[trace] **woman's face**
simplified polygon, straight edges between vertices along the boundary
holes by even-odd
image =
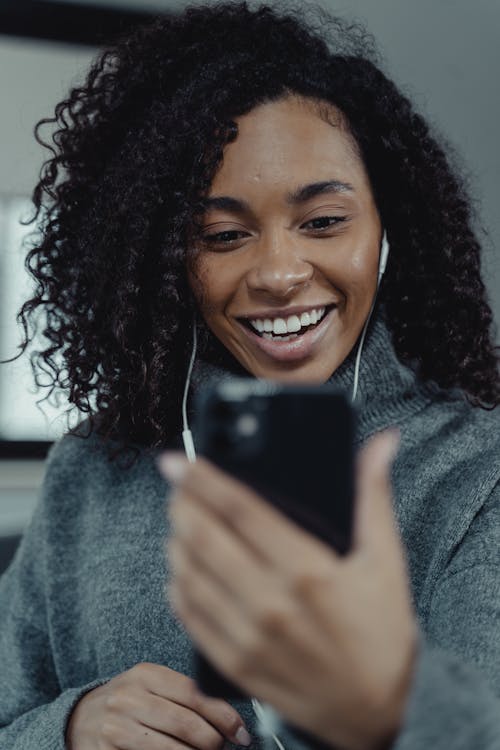
[[[375,294],[381,235],[381,224],[366,170],[335,108],[329,107],[329,123],[319,115],[318,104],[310,100],[291,97],[259,106],[238,120],[238,138],[225,148],[223,162],[212,183],[201,222],[202,238],[196,242],[196,255],[187,275],[204,319],[213,333],[244,367],[255,376],[286,382],[324,383],[349,354],[361,332]]]

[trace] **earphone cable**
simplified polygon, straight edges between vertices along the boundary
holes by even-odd
[[[196,454],[191,431],[189,427],[187,416],[187,399],[195,358],[196,357],[197,343],[196,312],[193,315],[193,323],[192,327],[193,333],[193,343],[191,355],[185,385],[182,404],[182,408],[183,428],[182,437],[187,458],[192,464],[196,459]]]

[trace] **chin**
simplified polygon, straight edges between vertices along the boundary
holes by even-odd
[[[323,363],[320,367],[312,363],[293,366],[291,363],[284,363],[280,366],[266,368],[255,363],[251,365],[244,365],[249,372],[256,377],[271,380],[285,384],[306,384],[317,385],[325,383],[336,369],[338,365],[334,364],[325,367]]]

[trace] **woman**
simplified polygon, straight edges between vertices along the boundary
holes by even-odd
[[[344,748],[494,748],[500,743],[498,609],[499,474],[498,363],[467,195],[425,122],[376,66],[367,35],[320,14],[317,29],[293,16],[241,3],[191,9],[175,19],[160,19],[100,56],[86,82],[57,107],[55,148],[33,196],[44,222],[42,236],[28,258],[39,287],[21,311],[26,326],[40,308],[47,310],[46,344],[37,361],[90,419],[52,449],[41,499],[15,559],[0,582],[1,652],[4,680],[0,701],[1,747],[148,750],[188,747],[212,750],[227,742],[259,746],[251,700],[229,702],[201,695],[192,679],[190,636],[220,670],[248,694],[271,704],[288,725],[277,732],[287,748],[317,742]],[[192,314],[200,341],[192,385],[240,374],[292,382],[332,382],[352,392],[359,341],[367,328],[359,375],[355,532],[353,550],[344,560],[228,476],[201,459],[191,466],[176,453],[159,460],[169,480],[171,530],[164,516],[165,485],[154,464],[160,448],[180,448],[182,396],[192,349]],[[384,232],[391,250],[386,272],[380,276]],[[163,566],[165,538],[172,570]]]

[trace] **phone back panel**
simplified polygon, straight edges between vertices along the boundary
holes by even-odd
[[[246,483],[299,524],[333,546],[340,553],[346,553],[350,547],[352,530],[353,492],[354,417],[352,408],[343,392],[330,385],[315,386],[283,385],[261,381],[236,379],[212,387],[199,394],[195,427],[195,443],[197,450],[224,470]]]

